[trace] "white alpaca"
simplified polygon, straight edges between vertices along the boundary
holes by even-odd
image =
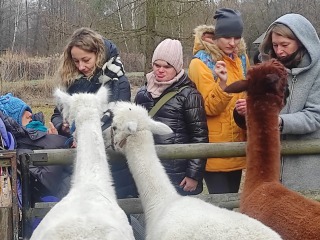
[[[67,117],[68,121],[76,123],[77,146],[77,155],[74,165],[74,172],[72,178],[72,185],[68,194],[58,203],[54,206],[44,218],[34,232],[31,238],[33,240],[85,240],[83,239],[98,240],[104,239],[113,240],[134,240],[133,232],[126,215],[117,203],[115,191],[112,185],[112,180],[111,175],[107,161],[104,142],[102,137],[101,124],[100,120],[107,103],[107,89],[103,87],[95,94],[75,94],[71,96],[57,89],[54,96],[63,107],[63,116]]]
[[[106,143],[112,146],[115,150],[125,154],[131,171],[138,188],[146,219],[146,238],[149,240],[183,240],[188,239],[197,240],[220,239],[218,240],[231,239],[240,239],[244,240],[251,239],[272,240],[281,239],[278,234],[258,221],[243,214],[220,208],[195,198],[189,197],[184,197],[178,194],[169,179],[156,153],[152,133],[157,134],[169,134],[172,132],[170,128],[164,124],[153,120],[149,117],[147,111],[143,107],[129,103],[119,102],[108,111],[113,119],[111,127],[104,132],[105,134]]]

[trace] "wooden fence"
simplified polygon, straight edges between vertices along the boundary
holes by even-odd
[[[18,200],[17,195],[17,170],[16,151],[0,151],[0,168],[10,168],[11,172],[11,186],[5,186],[11,188],[11,202],[0,202],[0,240],[9,240],[14,239],[14,240],[18,239],[18,235],[19,235],[18,231],[19,217]],[[3,190],[5,189],[0,188],[0,193],[3,198]]]
[[[29,184],[29,165],[32,164],[36,166],[55,165],[61,165],[72,164],[77,149],[51,149],[49,150],[36,150],[28,154],[24,154],[20,156],[23,192],[22,225],[22,231],[23,239],[28,239],[30,235],[30,230],[26,226],[30,225],[31,219],[35,217],[43,217],[55,203],[37,203],[31,207]],[[157,145],[156,150],[159,158],[168,160],[177,158],[220,157],[245,156],[246,142],[235,142],[233,143],[223,143],[191,144]],[[304,142],[292,141],[283,141],[281,147],[281,155],[320,154],[320,140],[309,140]],[[206,201],[219,206],[231,209],[235,208],[239,206],[239,194],[203,194],[196,196]],[[120,199],[119,204],[125,212],[131,214],[142,213],[142,208],[139,199]],[[14,226],[12,232],[7,236],[0,236],[0,239],[9,240],[9,235],[15,240],[19,239],[16,233],[17,218],[10,219]],[[301,192],[306,196],[314,199],[320,201],[320,188],[317,192]],[[125,160],[124,156],[109,149],[106,149],[110,159],[115,158]],[[0,224],[1,228],[0,233],[4,227],[8,227],[2,217]],[[16,211],[16,205],[11,208],[12,211]],[[319,165],[320,163],[320,155],[319,157]]]

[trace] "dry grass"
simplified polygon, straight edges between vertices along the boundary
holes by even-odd
[[[46,57],[28,57],[25,53],[15,54],[8,52],[5,54],[0,56],[0,95],[10,92],[23,100],[30,105],[34,112],[42,111],[46,117],[46,123],[49,123],[55,104],[52,94],[54,90],[59,84],[54,79],[54,75],[57,69],[59,56],[57,55]],[[126,74],[132,86],[132,99],[133,99],[137,90],[137,86],[142,86],[144,82],[143,72],[134,72]],[[139,55],[126,54],[122,56],[128,63],[132,62],[134,64],[128,64],[129,69],[140,69],[143,65],[143,58]]]
[[[51,115],[52,115],[55,104],[52,94],[53,90],[57,85],[51,79],[47,78],[49,79],[43,80],[22,81],[16,82],[9,82],[1,83],[1,88],[0,95],[10,92],[14,94],[14,96],[19,97],[29,105],[34,113],[42,111],[44,113],[46,126],[50,120]]]
[[[52,95],[53,89],[57,86],[53,81],[53,80],[48,78],[44,80],[21,81],[15,82],[2,82],[1,85],[1,92],[0,90],[1,95],[10,92],[30,104],[34,102],[34,104],[41,104],[41,105],[50,103],[52,99]]]
[[[25,101],[32,109],[34,113],[42,111],[44,113],[46,125],[48,125],[55,106],[55,102],[52,94],[54,90],[58,85],[53,78],[48,77],[44,80],[19,81],[15,82],[1,82],[0,95],[10,92],[14,94],[14,96],[18,97]],[[129,73],[128,79],[131,83],[132,102],[134,98],[138,89],[144,81],[144,76],[140,73]]]
[[[43,57],[31,57],[24,53],[13,53],[8,51],[4,54],[0,56],[0,81],[9,82],[23,81],[34,80],[40,80],[52,76],[56,73],[59,63],[59,54]],[[144,63],[145,59],[142,53],[121,53],[120,55],[126,71],[129,72],[143,72],[144,68]]]
[[[9,82],[16,81],[27,80],[25,81],[32,80],[37,80],[46,78],[48,76],[53,76],[56,71],[58,63],[59,57],[60,56],[56,55],[45,57],[29,57],[23,52],[18,54],[9,52],[6,52],[6,54],[0,56],[0,77],[1,81]]]

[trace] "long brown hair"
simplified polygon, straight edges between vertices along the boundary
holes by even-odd
[[[106,50],[103,38],[100,34],[89,28],[80,28],[75,30],[66,46],[61,57],[61,64],[59,68],[59,72],[61,79],[63,85],[67,86],[70,84],[81,74],[75,64],[72,58],[71,54],[71,50],[73,47],[77,47],[81,49],[86,51],[95,53],[97,58],[95,64],[95,68],[101,68],[106,60]]]

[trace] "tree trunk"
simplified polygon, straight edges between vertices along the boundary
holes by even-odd
[[[25,14],[26,20],[25,18],[26,22],[26,38],[25,45],[25,49],[28,50],[29,44],[28,45],[29,41],[29,17],[28,4],[28,0],[25,0],[25,8],[26,14],[25,12],[26,16]]]
[[[151,63],[153,52],[155,48],[156,27],[156,18],[157,4],[157,0],[147,0],[146,3],[146,36],[145,55],[146,59],[145,64],[145,71],[144,69],[145,74],[151,71],[152,67],[151,68]]]
[[[16,12],[14,20],[14,30],[12,43],[11,48],[12,53],[14,50],[15,43],[16,41],[16,37],[18,30],[19,23],[20,17],[20,8],[21,2],[19,1],[18,0]]]

